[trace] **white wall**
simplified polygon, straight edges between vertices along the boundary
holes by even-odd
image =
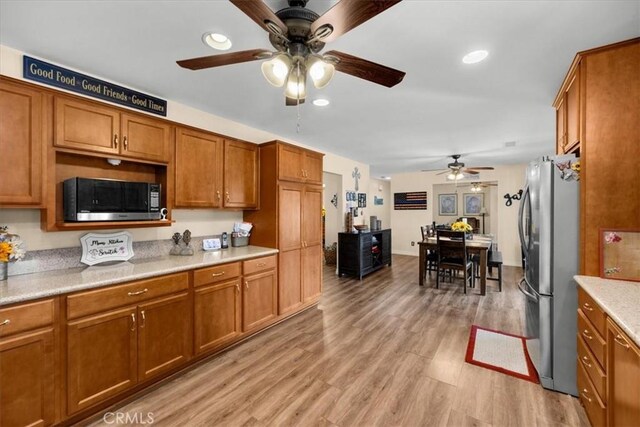
[[[367,211],[368,217],[373,215],[377,216],[377,219],[382,221],[382,227],[383,229],[391,227],[391,213],[390,209],[392,202],[390,195],[391,186],[388,180],[375,179],[371,178],[369,182],[369,186],[367,198]],[[383,199],[383,205],[374,205],[374,196],[376,196]]]
[[[344,223],[342,213],[339,209],[339,206],[335,206],[330,202],[335,194],[339,200],[342,194],[342,176],[333,173],[325,172],[323,174],[323,182],[324,186],[323,191],[323,205],[326,211],[325,220],[325,246],[331,246],[338,238],[338,232],[342,231]]]
[[[434,209],[437,213],[437,203],[434,199],[433,184],[447,184],[446,178],[443,174],[439,176],[434,172],[416,172],[393,175],[391,182],[391,194],[398,192],[427,191],[428,206],[426,211],[411,211],[391,210],[391,223],[393,230],[393,253],[413,255],[418,255],[418,245],[411,246],[412,241],[416,242],[421,239],[420,226],[432,222]],[[492,230],[497,230],[499,249],[502,253],[506,265],[521,265],[520,247],[517,226],[518,202],[513,203],[509,208],[505,206],[502,196],[507,193],[512,194],[523,188],[526,168],[525,164],[504,166],[496,166],[494,171],[483,171],[479,180],[484,181],[494,181],[498,183],[498,187],[493,187],[497,192],[497,207],[489,206],[489,222],[496,218],[496,225],[492,224]],[[497,210],[497,216],[493,215]]]
[[[171,216],[176,222],[170,227],[148,228],[138,228],[130,229],[135,241],[169,239],[174,232],[189,229],[194,236],[209,235],[231,230],[233,222],[242,220],[242,212],[204,209],[194,210],[174,209]],[[167,119],[248,141],[259,143],[277,139],[319,151],[315,148],[271,133],[201,111],[167,99],[168,107]],[[0,209],[0,225],[9,225],[12,231],[22,237],[28,250],[35,250],[79,246],[79,238],[87,231],[43,232],[40,228],[40,211],[33,209]],[[354,188],[351,173],[356,165],[361,171],[361,192],[367,189],[369,178],[369,166],[331,153],[326,153],[324,160],[324,170],[343,175],[343,192],[338,208],[341,213],[344,208],[344,191]],[[23,52],[0,45],[0,74],[17,79],[24,80],[22,76],[22,60]],[[152,94],[163,99],[162,94]],[[52,63],[47,57],[42,59]],[[95,76],[107,80],[104,76]],[[65,64],[57,64],[68,68]]]

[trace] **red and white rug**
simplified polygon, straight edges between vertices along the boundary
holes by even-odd
[[[465,360],[468,363],[490,369],[535,383],[539,383],[538,376],[529,356],[527,349],[525,337],[509,334],[480,327],[476,325],[472,325]]]

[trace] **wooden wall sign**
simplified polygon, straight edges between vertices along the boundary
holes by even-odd
[[[394,210],[427,210],[427,192],[404,192],[402,193],[394,193]]]
[[[103,100],[162,116],[167,116],[167,101],[108,82],[73,71],[24,55],[23,60],[23,74],[24,78]]]
[[[132,246],[133,239],[131,233],[124,231],[115,233],[87,233],[80,238],[82,249],[82,253],[81,262],[90,266],[106,262],[121,261],[126,261],[133,257],[134,254]]]

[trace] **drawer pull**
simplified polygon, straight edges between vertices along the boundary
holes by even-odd
[[[219,277],[225,275],[225,271],[220,272],[222,273],[212,273],[212,277]]]
[[[589,358],[587,356],[583,356],[580,360],[586,366],[590,368],[592,367],[592,364],[589,363]]]
[[[239,284],[236,283],[235,285],[236,289],[237,292],[240,293],[240,288]]]
[[[614,339],[615,342],[625,348],[629,350],[630,346],[624,338],[619,334],[618,333]]]
[[[114,148],[118,148],[119,141],[117,133],[114,137]]]
[[[217,200],[221,200],[221,194],[219,190],[216,191]]]
[[[145,326],[146,321],[145,310],[143,310],[139,313],[141,314],[141,319],[140,328],[144,328]]]
[[[594,310],[587,301],[583,304],[583,308],[588,311],[592,311]]]
[[[226,191],[225,194],[225,202],[228,203],[230,202],[230,195],[228,191]]]
[[[136,320],[135,313],[131,313],[131,321],[130,331],[135,331],[136,327]]]
[[[249,285],[248,281],[245,281],[245,287],[248,292],[249,289]]]
[[[590,340],[593,340],[593,336],[588,334],[588,330],[585,329],[582,334],[584,337]]]
[[[259,262],[261,263],[257,263],[256,266],[258,267],[262,267],[266,266],[266,263],[264,262]]]
[[[590,403],[592,403],[592,399],[588,397],[588,393],[587,389],[583,389],[580,394],[581,394],[582,397]]]
[[[10,323],[10,319],[5,319],[4,321],[0,322],[0,326],[8,325]]]
[[[144,289],[139,291],[129,292],[128,293],[129,296],[135,296],[143,294],[149,291],[148,290],[147,288]]]
[[[123,139],[124,149],[127,150],[128,150],[128,145],[127,136],[124,136]]]

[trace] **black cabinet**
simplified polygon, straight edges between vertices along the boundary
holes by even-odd
[[[381,268],[386,265],[391,265],[391,229],[370,232],[350,233],[339,233],[338,242],[338,272],[339,276],[346,275],[352,275],[357,276],[361,279],[365,275]]]

